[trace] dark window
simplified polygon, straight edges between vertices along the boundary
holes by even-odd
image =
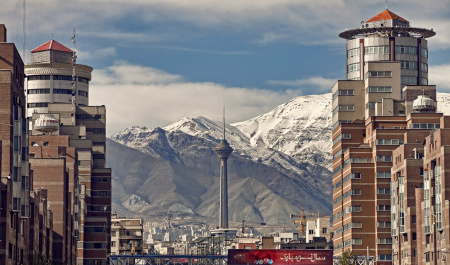
[[[27,90],[27,94],[48,94],[50,93],[50,89],[49,88],[47,89],[29,89]]]
[[[72,90],[70,89],[53,89],[53,94],[72,94]]]
[[[53,75],[53,80],[59,80],[72,81],[72,76],[60,75]]]
[[[28,103],[28,108],[35,108],[44,107],[48,107],[48,103]]]
[[[50,80],[50,75],[36,75],[32,76],[28,76],[27,79],[30,80]]]

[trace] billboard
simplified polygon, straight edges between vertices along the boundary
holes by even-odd
[[[228,264],[233,265],[254,265],[252,264],[261,265],[265,264],[272,265],[291,265],[296,264],[309,265],[307,264],[316,265],[333,265],[333,250],[295,250],[273,249],[228,249]]]

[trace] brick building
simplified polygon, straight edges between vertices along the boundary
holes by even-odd
[[[422,141],[421,137],[440,126],[441,114],[435,113],[436,87],[428,85],[428,49],[426,38],[436,35],[432,30],[410,27],[409,22],[388,10],[385,10],[373,18],[362,23],[360,28],[344,31],[339,36],[347,40],[347,80],[338,80],[332,89],[333,97],[333,135],[333,206],[334,254],[339,257],[345,249],[352,251],[354,255],[373,256],[377,264],[390,264],[397,259],[394,243],[398,236],[405,213],[398,217],[398,206],[391,203],[391,182],[397,174],[393,168],[393,151],[397,148],[412,148]],[[403,200],[404,193],[402,193],[402,210],[405,202],[411,206],[415,202]],[[414,193],[414,189],[410,189],[408,195]]]

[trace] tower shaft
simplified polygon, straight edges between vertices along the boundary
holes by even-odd
[[[223,158],[222,160],[221,158],[220,180],[220,211],[219,215],[220,217],[219,224],[219,228],[228,228],[228,201],[227,180],[227,158]]]

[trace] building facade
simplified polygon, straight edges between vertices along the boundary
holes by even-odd
[[[374,257],[377,264],[391,264],[396,257],[393,251],[393,234],[398,233],[397,212],[398,208],[391,203],[391,183],[393,160],[393,151],[400,146],[415,146],[422,136],[439,127],[442,114],[435,113],[436,87],[428,85],[428,46],[425,38],[436,35],[432,30],[410,27],[409,22],[388,10],[385,10],[373,18],[363,23],[360,28],[342,32],[339,37],[347,39],[347,80],[339,80],[333,87],[333,135],[333,209],[334,251],[336,256],[340,256],[345,250],[350,250],[355,255]],[[405,133],[411,131],[408,138]]]
[[[73,60],[75,55],[73,51],[55,40],[51,40],[32,50],[31,53],[32,63],[25,66],[25,72],[26,76],[25,89],[27,97],[27,117],[31,117],[32,113],[47,113],[49,103],[70,103],[73,95],[75,99],[76,106],[89,106],[89,84],[93,68],[89,66],[79,64],[75,64]]]
[[[113,213],[111,221],[111,255],[143,255],[143,219],[139,218],[123,218],[117,217],[117,214]]]

